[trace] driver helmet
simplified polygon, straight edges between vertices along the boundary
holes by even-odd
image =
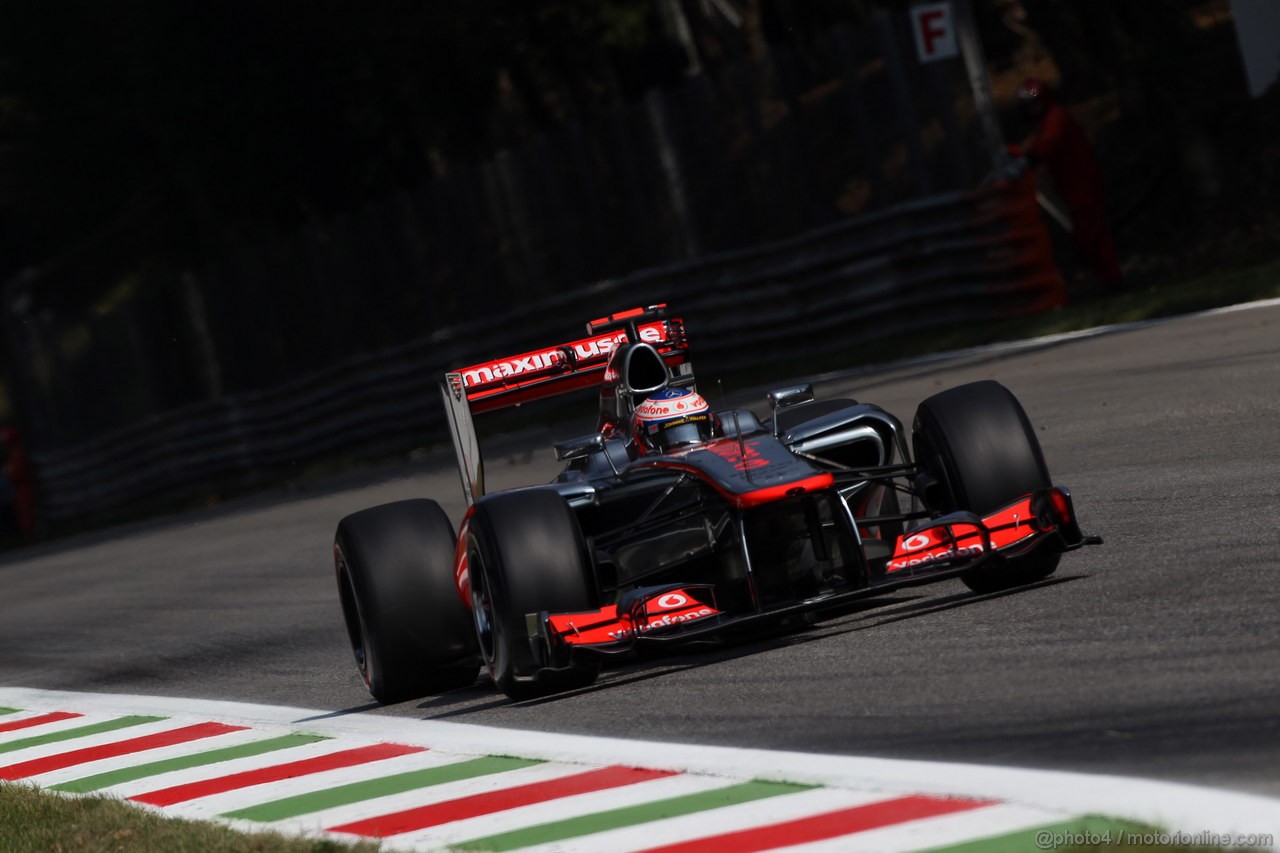
[[[705,399],[694,391],[686,388],[666,388],[651,395],[635,409],[632,421],[633,433],[636,444],[642,453],[654,452],[663,453],[684,446],[703,443],[711,439],[715,431],[717,420]]]

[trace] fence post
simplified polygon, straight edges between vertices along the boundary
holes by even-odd
[[[1008,155],[996,112],[988,74],[986,60],[970,0],[951,0],[954,4],[957,37],[974,99],[975,107],[980,119],[985,145],[995,174],[1008,174]]]

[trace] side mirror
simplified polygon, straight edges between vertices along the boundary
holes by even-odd
[[[773,411],[772,420],[773,436],[777,436],[779,431],[777,413],[781,409],[814,401],[813,385],[808,383],[798,385],[783,387],[769,392],[767,396]]]
[[[807,383],[802,385],[789,386],[771,391],[767,394],[771,407],[775,410],[814,401],[813,385]]]
[[[554,445],[555,458],[559,461],[566,461],[583,457],[595,452],[602,451],[604,447],[604,437],[599,432],[574,438]]]

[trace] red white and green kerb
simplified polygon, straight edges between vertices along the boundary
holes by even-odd
[[[347,718],[289,709],[141,697],[115,697],[0,688],[0,781],[31,784],[69,796],[105,794],[169,815],[218,821],[246,830],[271,830],[317,838],[380,840],[387,850],[743,851],[786,850],[829,851],[1032,850],[1037,834],[1134,829],[1143,809],[1110,808],[1110,818],[1064,806],[1009,796],[992,782],[989,797],[957,785],[904,786],[901,779],[865,777],[866,770],[923,764],[647,743],[484,729],[472,726],[363,715]],[[1242,831],[1266,832],[1262,809],[1276,809],[1278,801],[1195,788],[1188,791],[1217,796],[1214,830],[1225,829],[1234,808]],[[1235,796],[1223,817],[1223,796]]]

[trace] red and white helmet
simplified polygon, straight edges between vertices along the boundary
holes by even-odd
[[[641,453],[654,452],[663,453],[678,447],[708,442],[716,431],[716,419],[705,399],[691,389],[667,388],[653,394],[636,408],[632,420],[633,436]]]

